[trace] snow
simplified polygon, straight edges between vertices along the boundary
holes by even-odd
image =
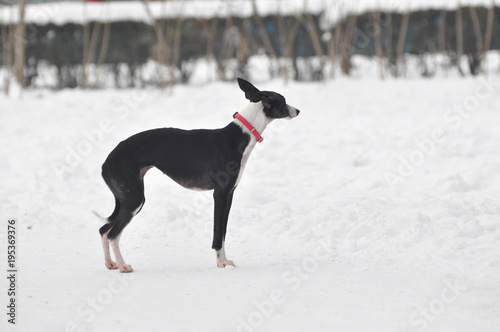
[[[500,331],[500,186],[499,75],[479,78],[400,79],[342,78],[319,84],[260,82],[258,88],[278,91],[287,97],[287,102],[301,110],[299,118],[274,122],[263,132],[264,142],[255,148],[237,191],[229,221],[226,249],[237,268],[217,269],[212,245],[212,199],[210,193],[185,190],[155,169],[145,177],[146,205],[125,230],[121,242],[122,254],[136,272],[123,274],[105,269],[98,230],[101,224],[90,211],[108,215],[114,208],[113,196],[100,177],[100,165],[118,142],[135,133],[155,127],[214,128],[224,126],[247,102],[235,83],[178,85],[171,90],[102,90],[24,91],[20,99],[0,97],[0,128],[4,142],[0,151],[0,206],[3,220],[14,217],[18,219],[18,331],[307,331]],[[6,221],[0,232],[0,257],[6,257]],[[1,300],[6,302],[6,278],[1,278]],[[2,316],[1,331],[14,330]]]
[[[470,5],[491,6],[492,0],[421,0],[417,1],[407,0],[359,0],[355,1],[293,0],[279,0],[275,1],[263,0],[256,0],[259,14],[264,16],[278,12],[284,15],[295,15],[308,11],[314,13],[324,13],[328,22],[335,22],[340,16],[344,16],[350,13],[360,13],[371,10],[378,9],[400,12],[404,12],[408,10],[419,10],[431,8],[439,8],[454,9],[460,4],[464,6]],[[81,23],[94,20],[105,21],[119,21],[128,20],[149,22],[150,20],[144,5],[141,1],[117,1],[101,3],[67,2],[57,2],[31,4],[26,7],[26,14],[25,21],[29,24],[46,24],[51,23],[61,25],[67,23]],[[216,0],[212,1],[200,0],[193,0],[189,1],[176,1],[150,2],[149,5],[154,18],[196,17],[201,18],[225,17],[229,14],[239,17],[249,17],[253,15],[252,2],[243,0],[235,1]],[[0,22],[18,22],[18,6],[0,7]],[[500,0],[493,0],[495,4],[500,5]]]

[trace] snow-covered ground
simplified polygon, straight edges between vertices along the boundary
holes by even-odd
[[[265,141],[255,149],[236,194],[229,222],[226,249],[238,268],[217,269],[212,246],[212,201],[210,193],[186,191],[158,171],[150,171],[145,179],[147,201],[141,213],[127,226],[121,241],[122,253],[136,271],[128,275],[105,269],[98,231],[100,223],[89,211],[110,214],[114,206],[113,196],[99,176],[102,162],[118,142],[139,131],[157,127],[214,128],[223,126],[247,103],[235,82],[177,86],[171,91],[144,90],[60,91],[24,91],[21,99],[0,97],[0,128],[3,143],[0,149],[0,204],[0,256],[6,268],[7,218],[17,218],[18,242],[17,331],[481,331],[500,331],[500,129],[500,76],[477,79],[385,80],[341,78],[327,83],[285,85],[280,81],[257,84],[259,88],[279,91],[302,112],[295,120],[276,122],[263,133]],[[1,278],[2,331],[13,328],[7,321],[7,279]]]

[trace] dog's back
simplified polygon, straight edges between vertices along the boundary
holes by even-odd
[[[119,239],[122,231],[136,214],[140,212],[145,201],[143,177],[150,168],[156,167],[184,187],[196,190],[214,190],[214,232],[212,247],[216,252],[218,268],[235,264],[226,258],[224,244],[228,218],[234,191],[239,182],[249,156],[256,143],[263,141],[260,135],[273,119],[292,118],[299,114],[299,110],[287,105],[283,96],[274,92],[260,91],[247,81],[238,78],[238,83],[250,103],[239,113],[234,114],[236,118],[224,128],[211,130],[184,130],[172,128],[165,128],[150,130],[134,135],[120,143],[110,154],[102,166],[102,176],[115,197],[115,209],[100,230],[105,257],[105,265],[111,269],[119,268],[122,273],[134,271],[130,265],[125,264],[119,248]],[[111,260],[109,246],[111,242],[117,262]]]

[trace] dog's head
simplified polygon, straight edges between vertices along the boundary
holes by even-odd
[[[287,104],[285,98],[281,95],[275,92],[267,91],[260,91],[249,82],[243,79],[239,78],[237,80],[240,87],[243,92],[245,92],[245,96],[249,101],[254,103],[261,102],[264,107],[263,111],[268,118],[272,119],[289,118],[293,118],[299,115],[300,111],[294,107]]]

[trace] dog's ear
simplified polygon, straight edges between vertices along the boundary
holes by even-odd
[[[269,95],[267,93],[263,92],[259,92],[257,96],[256,97],[257,101],[261,101],[263,105],[266,109],[270,109],[271,107],[271,99]]]
[[[250,100],[251,101],[255,103],[254,98],[260,91],[249,82],[243,79],[239,78],[237,78],[238,83],[240,88],[245,94],[246,99]]]

